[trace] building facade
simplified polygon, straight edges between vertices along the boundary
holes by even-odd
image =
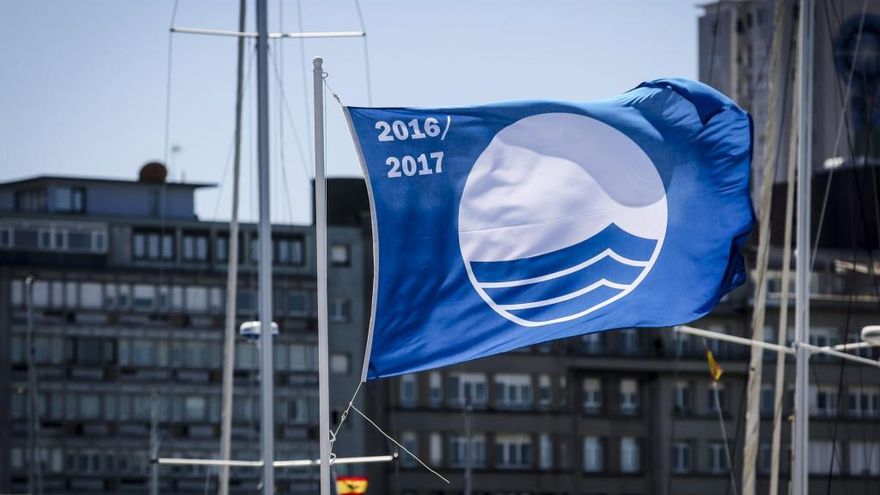
[[[216,471],[186,466],[153,466],[152,456],[211,458],[218,457],[228,237],[228,223],[199,221],[194,212],[194,190],[207,185],[166,182],[145,169],[138,181],[44,177],[0,184],[0,493],[24,493],[39,483],[44,493],[149,493],[154,467],[159,493],[203,493],[216,491]],[[312,226],[273,226],[273,259],[274,319],[281,328],[274,345],[276,459],[317,459],[317,351],[314,231]],[[367,315],[363,294],[366,283],[363,230],[355,226],[334,226],[329,231],[330,261],[331,401],[337,418],[359,380]],[[232,457],[236,459],[259,459],[259,367],[256,342],[240,338],[236,343]],[[257,319],[256,225],[242,224],[237,310],[239,322]],[[313,493],[318,489],[315,469],[280,469],[276,472],[278,493]],[[365,453],[362,423],[348,422],[337,449],[341,456]],[[259,469],[236,468],[231,471],[231,493],[254,493],[259,482]],[[28,325],[27,278],[31,280],[34,378],[28,376]],[[35,442],[38,465],[29,464],[29,441]]]

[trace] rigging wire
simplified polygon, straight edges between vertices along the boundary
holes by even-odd
[[[179,0],[174,0],[169,25],[166,65],[163,161],[167,171],[169,171],[170,135],[171,122],[174,42],[173,30],[179,6]],[[164,417],[171,405],[171,401],[166,401],[165,410],[161,415],[157,412],[160,407],[157,389],[153,388],[151,395],[152,401],[150,413],[151,419],[150,440],[151,438],[150,459],[158,458],[162,440],[162,432],[159,426],[162,417]],[[166,224],[167,181],[163,181],[160,192],[160,203],[159,208],[160,220],[159,253],[163,252],[165,246]],[[151,484],[156,483],[156,491],[159,491],[158,465],[154,463],[151,467]],[[160,295],[164,284],[164,263],[160,263],[158,270],[158,284]],[[165,290],[168,298],[167,307],[170,314],[173,287],[169,284]],[[171,332],[166,330],[165,344],[167,352],[171,352]],[[168,359],[167,371],[169,375],[172,373],[171,364],[172,359]]]
[[[306,38],[300,38],[298,41],[300,60],[302,94],[303,98],[303,110],[306,117],[306,128],[309,136],[313,135],[311,120],[309,117],[308,81],[307,76],[308,70],[305,49]],[[297,20],[297,28],[299,32],[305,32],[304,27],[301,0],[296,0]],[[314,156],[313,144],[310,139],[307,142],[309,158],[313,160]],[[293,120],[290,116],[290,111],[282,93],[282,99],[289,118]],[[310,176],[307,171],[307,176]]]
[[[362,43],[364,63],[366,89],[367,95],[367,106],[372,106],[372,94],[371,73],[367,32],[361,7],[360,0],[354,0],[355,7],[359,23],[359,29],[365,34],[362,38]]]
[[[841,103],[841,116],[837,128],[834,144],[832,150],[832,157],[838,157],[840,143],[844,126],[847,121],[849,107],[848,103],[855,71],[856,64],[854,60],[848,74],[846,84]],[[813,247],[811,265],[811,269],[815,264],[820,239],[831,189],[832,181],[836,167],[831,167],[829,172],[823,197],[822,205],[818,219],[817,232]],[[859,27],[857,32],[853,58],[857,58],[861,45],[863,30],[867,12],[868,0],[863,1]],[[831,28],[829,17],[828,5],[823,3],[826,12],[825,19],[830,38]],[[833,59],[833,46],[830,46],[831,54]],[[837,87],[840,93],[839,81]]]
[[[868,224],[865,213],[865,201],[862,194],[862,185],[865,181],[857,176],[870,166],[868,163],[871,152],[871,143],[870,139],[866,140],[865,146],[865,150],[862,167],[858,167],[856,160],[857,156],[854,142],[853,141],[853,132],[850,128],[850,120],[843,118],[847,127],[847,144],[853,169],[852,180],[853,178],[853,186],[856,193],[856,197],[859,207],[858,215],[861,221],[864,236],[867,242],[870,230]],[[878,279],[872,251],[868,248],[866,249],[871,269],[871,277],[873,284],[876,298],[880,301],[880,287],[878,287]],[[873,109],[869,109],[868,128],[869,137],[874,131],[873,118],[870,118]],[[857,244],[854,230],[851,234],[853,245],[853,257],[855,263]],[[867,442],[864,446],[864,453],[866,464],[871,461],[867,451]],[[842,20],[839,13],[835,8],[836,22],[839,24]],[[880,217],[875,215],[876,226],[880,233]],[[838,410],[839,408],[840,398],[842,395],[842,390],[838,389]],[[835,422],[834,441],[836,447],[836,439],[837,431]],[[827,19],[829,16],[826,15],[826,22],[831,33],[830,23]],[[849,99],[842,101],[843,105],[847,105]],[[840,380],[842,383],[843,368],[841,366],[841,376]],[[852,274],[853,279],[857,278],[854,270]],[[830,494],[830,473],[829,476],[829,484],[828,489]],[[854,297],[854,292],[851,292],[850,298]],[[852,308],[848,308],[848,317]],[[848,332],[849,324],[844,331]],[[838,92],[840,95],[840,88],[838,84]],[[826,6],[826,14],[827,12],[827,4]],[[873,456],[873,448],[871,454]],[[872,173],[872,180],[874,179]],[[851,289],[854,291],[855,287]],[[847,340],[846,333],[845,340]]]

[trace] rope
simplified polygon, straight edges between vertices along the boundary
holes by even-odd
[[[303,104],[303,108],[306,116],[306,125],[308,135],[313,135],[309,113],[310,103],[308,95],[308,81],[307,77],[308,69],[305,52],[305,48],[306,38],[299,38],[300,65],[302,78]],[[304,27],[301,0],[296,0],[297,20],[297,27],[299,32],[304,32]],[[309,155],[310,159],[314,157],[313,143],[308,139]],[[282,91],[282,100],[286,106],[286,102]],[[289,108],[285,108],[290,119],[290,113]],[[311,177],[308,172],[306,176]]]
[[[353,402],[358,394],[364,382],[360,381],[358,384],[355,391],[342,414],[338,425],[335,430],[331,431],[331,451],[337,435],[345,421],[350,411],[353,406]]]
[[[330,85],[328,81],[329,74],[324,71],[322,78],[324,84],[326,88],[337,102],[340,106],[344,108],[344,105],[339,96],[333,89]]]
[[[430,467],[417,456],[384,431],[374,422],[355,406],[350,403],[350,408],[362,417],[379,432],[395,445],[415,459],[421,466],[448,484],[450,484],[450,481]]]

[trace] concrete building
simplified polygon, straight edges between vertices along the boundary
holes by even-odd
[[[220,398],[228,235],[227,223],[199,221],[194,212],[194,190],[211,185],[165,182],[164,168],[157,164],[145,166],[138,181],[58,177],[40,177],[0,184],[0,493],[28,492],[28,438],[32,435],[38,448],[42,493],[149,493],[151,445],[158,445],[159,456],[212,458],[219,455]],[[277,459],[317,458],[317,390],[314,229],[310,226],[277,225],[273,228],[274,312],[281,331],[275,341],[275,433]],[[359,380],[367,316],[364,294],[368,281],[362,229],[350,222],[330,228],[330,309],[332,402],[336,418]],[[233,459],[259,459],[258,361],[256,344],[241,339],[237,344],[233,428]],[[242,224],[238,309],[240,321],[257,319],[256,225]],[[159,493],[203,493],[216,490],[216,470],[164,466],[159,469]],[[33,276],[33,331],[37,416],[29,414],[25,279]],[[317,489],[317,470],[278,469],[278,493],[314,493]],[[348,422],[336,447],[340,455],[364,454],[363,423]],[[232,493],[253,493],[259,481],[257,469],[232,469]],[[28,418],[36,417],[32,433]],[[150,435],[155,421],[158,434]]]

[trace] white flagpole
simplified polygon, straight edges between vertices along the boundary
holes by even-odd
[[[274,445],[273,384],[274,372],[272,355],[273,349],[272,312],[272,250],[269,191],[270,170],[269,163],[269,111],[268,107],[269,89],[268,42],[268,15],[267,0],[257,0],[256,13],[258,35],[257,48],[257,104],[258,172],[259,200],[259,271],[258,275],[259,295],[259,319],[261,323],[260,342],[261,436],[261,457],[263,462],[262,491],[264,495],[274,495]]]
[[[797,203],[796,244],[796,290],[795,323],[796,366],[795,377],[795,417],[792,434],[793,445],[792,478],[794,495],[807,495],[809,490],[808,454],[809,450],[809,362],[810,352],[808,347],[810,332],[809,310],[810,304],[808,283],[811,257],[810,230],[812,125],[814,13],[815,5],[813,0],[802,0],[800,11],[801,20],[799,32],[799,68],[797,78],[800,100],[800,110],[798,117]]]
[[[313,71],[315,150],[315,210],[317,281],[318,325],[319,403],[320,479],[320,495],[331,495],[330,475],[329,372],[327,265],[327,207],[324,148],[323,59],[316,57],[313,61],[314,67]]]

